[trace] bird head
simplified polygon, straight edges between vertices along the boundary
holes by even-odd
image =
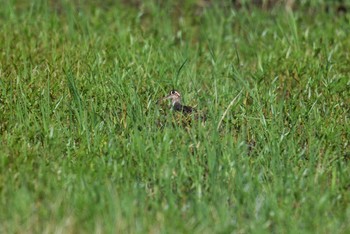
[[[173,105],[178,102],[179,104],[181,101],[181,96],[179,92],[175,90],[171,90],[169,94],[165,97],[160,100],[162,100],[171,99],[172,103],[172,105]]]

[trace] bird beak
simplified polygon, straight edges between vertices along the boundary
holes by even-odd
[[[167,96],[162,98],[158,100],[158,104],[164,100],[171,98],[171,95],[169,95]]]

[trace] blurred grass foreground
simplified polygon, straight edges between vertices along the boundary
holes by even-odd
[[[350,183],[349,150],[350,128],[349,5],[347,1],[287,1],[251,0],[216,1],[204,0],[172,1],[10,1],[3,1],[0,10],[0,213],[0,233],[350,233]],[[207,122],[193,120],[184,126],[182,116],[172,112],[168,102],[156,103],[173,88],[180,91],[185,104],[193,106],[207,114]]]

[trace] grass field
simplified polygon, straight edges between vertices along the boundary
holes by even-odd
[[[350,233],[350,65],[349,12],[340,14],[314,2],[289,12],[280,7],[269,10],[255,8],[238,10],[220,5],[199,6],[194,0],[178,4],[147,2],[141,5],[88,2],[84,4],[74,4],[68,1],[35,1],[5,1],[0,10],[0,121],[1,146],[0,151],[0,233]],[[171,112],[168,101],[157,105],[157,100],[167,94],[173,87],[181,91],[185,104],[194,106],[208,115],[205,124],[194,120],[184,128],[182,117]],[[248,146],[253,141],[255,145],[251,151]]]

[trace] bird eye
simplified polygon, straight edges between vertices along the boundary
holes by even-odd
[[[175,94],[175,91],[173,90],[172,89],[171,94]]]

